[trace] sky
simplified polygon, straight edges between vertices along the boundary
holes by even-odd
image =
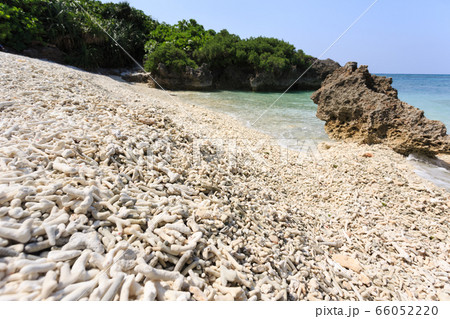
[[[261,36],[274,37],[285,40],[306,53],[318,57],[372,4],[375,0],[274,0],[269,1],[259,0],[227,0],[223,1],[197,0],[184,1],[180,0],[129,0],[130,5],[143,11],[158,21],[173,24],[183,19],[194,19],[208,29],[219,31],[225,29],[244,38]],[[372,73],[443,74],[450,74],[450,0],[378,0],[372,8],[321,57],[333,59],[343,65],[349,61],[356,61],[360,64],[367,64]],[[122,2],[112,0],[103,2]]]

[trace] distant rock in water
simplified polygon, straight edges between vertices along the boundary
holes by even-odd
[[[445,125],[441,121],[430,120],[425,117],[423,111],[398,99],[397,90],[392,87],[392,79],[381,76],[371,75],[365,65],[358,68],[356,62],[348,62],[344,67],[340,68],[326,78],[321,87],[311,97],[314,103],[318,104],[317,117],[325,122],[325,129],[330,138],[354,141],[369,144],[383,143],[399,153],[406,155],[412,153],[416,153],[428,155],[435,155],[439,153],[450,153],[450,138],[447,134]]]

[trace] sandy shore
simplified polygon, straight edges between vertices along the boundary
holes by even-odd
[[[236,119],[182,102],[176,93],[152,89],[42,61],[0,53],[0,300],[366,300],[450,300],[450,253],[449,220],[450,194],[417,176],[404,157],[384,147],[339,143],[305,144],[306,153],[298,153],[281,148],[266,135],[242,126]]]

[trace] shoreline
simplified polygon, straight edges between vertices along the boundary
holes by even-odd
[[[10,135],[1,137],[8,145],[0,148],[3,157],[7,157],[6,147],[14,147],[14,138],[28,125],[28,134],[38,134],[38,126],[33,126],[37,119],[54,122],[40,128],[45,144],[55,146],[53,153],[48,147],[37,147],[53,165],[45,168],[49,180],[80,188],[104,182],[89,170],[95,169],[112,178],[107,184],[115,184],[120,172],[132,178],[122,187],[138,201],[158,203],[165,198],[175,206],[162,206],[162,213],[171,214],[177,205],[187,205],[186,212],[176,216],[179,222],[188,226],[194,234],[200,232],[203,238],[195,243],[192,253],[199,261],[192,269],[203,281],[202,290],[175,287],[171,280],[164,280],[161,290],[178,292],[174,295],[197,300],[212,295],[213,300],[344,300],[448,300],[450,293],[448,282],[450,276],[448,211],[450,207],[450,194],[416,175],[406,158],[381,145],[370,146],[339,142],[319,143],[316,155],[298,157],[299,153],[274,145],[256,142],[274,139],[265,134],[242,125],[234,118],[198,106],[176,103],[162,91],[72,69],[42,61],[1,53],[0,58],[4,74],[2,81],[3,102],[20,100],[13,105],[2,108],[2,130]],[[162,250],[166,257],[157,257],[155,248],[165,244],[149,244],[129,229],[123,234],[121,228],[127,229],[125,218],[112,213],[105,225],[114,236],[126,241],[135,235],[146,253],[153,251],[152,259],[145,262],[172,272],[172,260],[180,261],[181,255]],[[138,143],[155,144],[161,142],[161,149],[144,180],[136,180],[127,145],[135,145],[134,153],[139,154]],[[80,154],[65,158],[67,165],[83,164],[86,172],[79,176],[54,171],[58,141],[52,136],[65,123],[75,132],[59,132],[62,148],[78,150]],[[118,201],[116,209],[133,210],[133,217],[143,232],[161,212],[156,206],[150,213]],[[108,144],[115,144],[121,162],[104,164]],[[30,292],[6,292],[0,283],[0,300],[8,297],[38,298]],[[128,276],[148,277],[141,264],[134,268],[118,270]],[[82,220],[91,213],[75,213],[67,206],[71,220]],[[92,215],[75,234],[92,228],[96,221]],[[15,263],[26,256],[0,258],[0,265]],[[167,237],[156,224],[155,240],[162,236],[178,245],[176,237]],[[237,277],[224,283],[220,276],[228,270],[235,272]],[[194,288],[195,275],[187,271],[184,284]],[[200,144],[198,155],[210,161],[193,162],[196,141]],[[21,177],[3,169],[0,174],[4,180]],[[106,213],[111,210],[100,206],[95,198],[91,205]],[[106,247],[106,255],[122,242],[116,239],[116,243]],[[11,276],[0,268],[0,282]],[[43,181],[27,180],[39,190]],[[47,213],[34,219],[37,229]],[[237,145],[221,149],[220,141]],[[170,174],[157,165],[164,163],[163,159],[169,162],[166,167]],[[16,219],[8,213],[0,221]],[[60,271],[55,263],[53,270],[57,279]],[[157,190],[149,198],[147,188]],[[188,257],[185,262],[190,265],[196,260]],[[39,256],[49,259],[45,249]],[[17,281],[30,280],[23,274]],[[17,118],[23,121],[13,130]],[[63,196],[60,189],[51,196]],[[143,250],[136,244],[138,257]],[[61,232],[64,238],[72,235]],[[97,270],[94,263],[88,267]]]
[[[317,147],[320,143],[329,143],[348,144],[345,142],[332,140],[325,133],[326,139],[308,139],[304,141],[312,142],[311,143],[302,143],[303,140],[292,138],[278,138],[257,128],[251,127],[248,123],[248,119],[245,122],[233,114],[230,114],[226,111],[209,108],[203,103],[196,103],[195,106],[201,110],[209,110],[209,117],[215,117],[219,114],[219,119],[222,115],[226,118],[225,122],[229,121],[226,119],[232,119],[235,127],[243,126],[247,129],[261,134],[260,138],[270,140],[272,143],[295,152],[302,151],[306,148],[309,152],[312,143]],[[411,166],[410,171],[417,175],[425,181],[430,182],[434,185],[445,191],[450,192],[448,181],[444,183],[440,180],[441,176],[433,178],[428,171],[429,167],[438,171],[441,167],[445,167],[450,174],[450,156],[443,154],[438,154],[436,159],[429,158],[414,154],[408,156],[403,156],[406,162]],[[127,83],[137,87],[144,93],[146,89],[149,89],[148,94],[156,94],[153,88],[149,88],[146,84],[131,83]],[[191,93],[190,91],[167,91],[172,95],[176,96],[177,99]],[[299,145],[288,145],[289,142],[293,142],[297,139],[300,143]],[[191,100],[180,102],[185,105],[191,105]],[[161,90],[156,90],[156,92],[161,92]],[[165,98],[164,93],[161,98]],[[429,178],[424,177],[424,172],[427,177]]]
[[[262,121],[253,128],[251,124],[260,112],[268,110],[266,109],[259,110],[259,105],[266,100],[260,96],[253,97],[251,95],[245,95],[231,91],[220,93],[210,93],[183,91],[178,94],[185,100],[190,103],[194,103],[200,106],[219,113],[228,115],[237,120],[246,127],[255,129],[271,136],[279,141],[281,146],[282,145],[293,150],[301,150],[301,146],[295,147],[289,144],[295,140],[300,141],[309,141],[314,143],[327,142],[332,141],[325,132],[324,123],[315,117],[311,119],[312,111],[308,114],[297,117],[291,113],[288,115],[282,115],[275,111],[273,115],[265,114],[266,121]],[[425,179],[450,192],[450,162],[448,157],[444,154],[437,154],[437,157],[426,157],[413,153],[406,157],[408,161],[414,166],[414,172]],[[302,110],[305,105],[304,97],[299,95],[296,100],[298,105]],[[283,108],[280,104],[277,109],[282,113],[290,112],[289,108]],[[306,130],[307,134],[293,131],[292,127],[296,127],[297,131]],[[314,119],[319,123],[309,126],[304,126],[308,123],[312,123]],[[270,99],[267,100],[267,106],[271,103]],[[241,97],[244,101],[239,101],[237,97]],[[291,103],[294,101],[290,100],[284,103]],[[272,122],[279,123],[273,126]],[[317,105],[313,104],[316,109]],[[299,93],[291,93],[295,95]],[[238,106],[240,102],[242,106]],[[440,120],[445,124],[444,120]]]

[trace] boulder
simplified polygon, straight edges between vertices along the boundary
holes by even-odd
[[[143,83],[147,83],[151,80],[151,76],[150,73],[138,72],[134,72],[129,73],[125,73],[121,75],[121,78],[126,81],[131,82]]]
[[[383,143],[399,153],[404,155],[415,153],[431,156],[441,153],[450,153],[450,138],[447,134],[445,125],[441,121],[430,120],[425,117],[423,111],[398,99],[397,90],[392,87],[392,78],[370,74],[367,66],[363,65],[358,68],[356,62],[348,62],[344,67],[340,68],[326,78],[320,89],[313,93],[311,97],[318,107],[316,116],[325,122],[325,129],[330,138],[352,141],[369,144]]]
[[[332,59],[318,60],[315,63],[313,58],[310,63],[314,63],[310,70],[307,71],[303,77],[299,80],[297,84],[298,88],[311,89],[315,90],[321,87],[323,82],[329,74],[331,74],[341,67],[340,64],[333,60]]]

